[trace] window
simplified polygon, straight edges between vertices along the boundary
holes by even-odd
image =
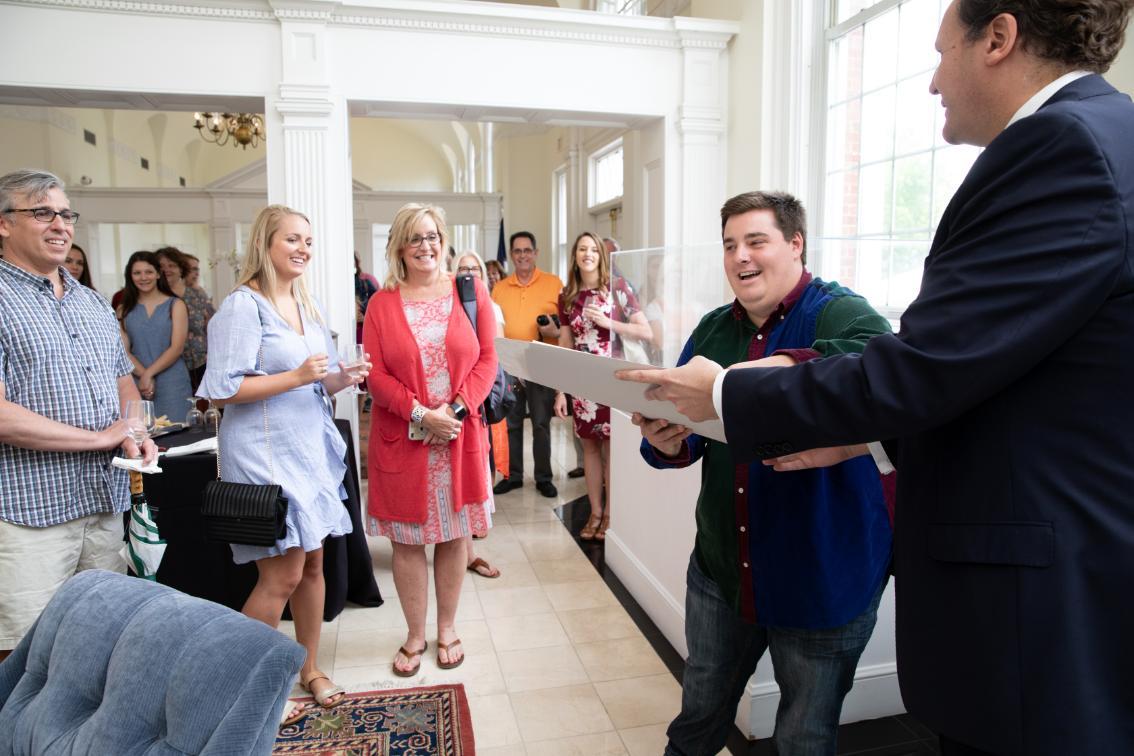
[[[590,161],[591,207],[622,198],[623,190],[623,150],[621,138],[593,154]]]
[[[645,15],[644,0],[597,0],[595,9],[599,12],[624,15]]]
[[[923,261],[934,231],[947,204],[980,151],[975,147],[946,145],[941,136],[943,111],[937,98],[929,94],[930,81],[938,60],[933,43],[948,0],[834,0],[833,23],[826,30],[826,89],[817,96],[819,120],[825,124],[823,167],[818,173],[822,180],[820,234],[816,247],[820,275],[851,286],[889,316],[898,315],[918,293]]]

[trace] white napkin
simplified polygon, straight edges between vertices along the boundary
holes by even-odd
[[[156,460],[148,466],[143,466],[143,460],[139,458],[135,459],[128,459],[121,457],[115,457],[111,460],[113,466],[130,471],[135,471],[148,474],[155,473],[161,473],[162,469],[157,465]]]
[[[215,453],[217,448],[217,438],[213,436],[194,443],[170,448],[160,454],[170,457],[174,457],[203,452],[210,452]]]

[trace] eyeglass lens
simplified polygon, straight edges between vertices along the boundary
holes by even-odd
[[[418,247],[421,246],[423,242],[430,244],[436,244],[440,238],[439,234],[434,233],[430,233],[423,236],[416,235],[410,238],[410,246]]]

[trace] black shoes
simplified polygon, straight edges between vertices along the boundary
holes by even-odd
[[[508,478],[504,478],[495,485],[492,492],[496,495],[500,495],[522,487],[522,482],[518,480],[514,481]]]
[[[576,467],[568,472],[567,475],[568,478],[575,479],[583,477],[585,473],[583,467]]]
[[[499,481],[493,488],[494,495],[501,495],[522,487],[522,482],[518,480],[514,481],[509,478],[506,478]],[[548,498],[554,498],[558,496],[558,491],[554,484],[548,480],[544,482],[537,482],[536,487],[540,494]]]

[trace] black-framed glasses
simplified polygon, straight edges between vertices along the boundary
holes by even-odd
[[[80,214],[68,209],[57,211],[51,208],[43,207],[28,209],[10,209],[4,212],[9,212],[30,213],[35,220],[42,223],[49,224],[53,222],[56,216],[61,217],[66,225],[73,225],[79,220]]]
[[[465,274],[479,274],[480,271],[479,266],[471,265],[473,266],[459,266],[457,269],[458,274],[464,275]]]
[[[440,235],[436,233],[429,233],[423,236],[417,234],[409,239],[409,246],[414,247],[421,247],[423,243],[427,243],[429,245],[436,245],[440,240]]]

